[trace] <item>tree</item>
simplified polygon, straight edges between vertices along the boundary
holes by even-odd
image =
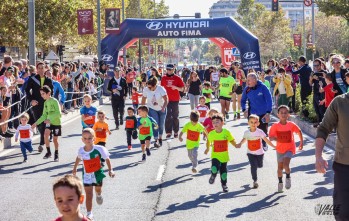
[[[349,25],[349,7],[348,0],[317,0],[316,3],[318,6],[320,11],[324,12],[327,16],[336,15],[336,16],[340,16],[346,19]]]
[[[258,3],[256,5],[254,0],[242,0],[238,8],[237,13],[238,13],[237,20],[250,31],[254,28],[256,27],[255,23],[257,19],[261,17],[262,14],[265,10],[265,6]]]
[[[203,55],[207,53],[209,49],[209,47],[210,41],[205,41],[202,46],[202,47],[201,51]]]
[[[220,51],[219,47],[215,44],[211,42],[212,43],[209,43],[208,47],[208,51],[205,55],[204,53],[204,58],[209,60],[212,61],[213,61],[215,57],[220,56]]]

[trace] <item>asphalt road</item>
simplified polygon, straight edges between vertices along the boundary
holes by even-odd
[[[94,216],[96,221],[113,220],[117,221],[124,220],[138,221],[145,220],[165,221],[182,220],[226,220],[230,219],[239,220],[334,220],[331,215],[316,215],[315,208],[319,205],[332,204],[333,178],[332,169],[324,176],[316,173],[314,167],[314,139],[305,135],[305,142],[304,151],[298,152],[291,162],[292,172],[292,188],[281,193],[276,193],[278,181],[276,173],[277,167],[275,150],[269,150],[264,156],[264,167],[258,170],[259,182],[259,189],[251,189],[252,181],[250,173],[250,168],[246,154],[246,146],[240,149],[230,148],[230,154],[231,160],[228,164],[228,181],[229,193],[223,193],[218,178],[213,186],[208,183],[210,172],[210,158],[204,154],[205,147],[203,143],[199,150],[199,170],[198,174],[192,174],[190,165],[185,146],[185,141],[181,144],[177,138],[165,143],[162,147],[156,150],[152,150],[152,155],[148,157],[146,163],[140,163],[141,157],[140,145],[138,140],[134,141],[134,150],[127,151],[126,136],[125,130],[112,130],[112,135],[108,138],[107,147],[111,154],[111,161],[116,175],[114,179],[107,177],[104,181],[103,191],[104,201],[103,205],[99,206],[94,202]],[[35,151],[29,155],[27,163],[22,163],[22,157],[19,147],[0,153],[0,221],[44,220],[51,220],[59,215],[54,203],[52,191],[52,183],[57,177],[71,172],[78,148],[82,145],[80,133],[81,129],[80,118],[75,118],[63,126],[63,134],[60,140],[60,163],[42,159],[43,155]],[[228,120],[226,126],[239,142],[247,126],[245,118],[237,121]],[[187,122],[190,109],[189,102],[180,102],[180,123],[181,127]],[[112,117],[111,104],[106,104],[101,108],[106,111],[108,116]],[[330,159],[334,152],[328,149],[328,156]],[[114,128],[112,119],[109,125]],[[81,211],[86,212],[84,204]],[[219,108],[217,103],[212,105]]]

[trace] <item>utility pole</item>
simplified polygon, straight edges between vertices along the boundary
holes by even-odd
[[[125,18],[125,5],[124,0],[122,0],[122,22],[124,22]],[[123,49],[123,63],[125,67],[126,65],[126,55],[127,51],[125,46]]]
[[[155,39],[154,51],[155,59],[155,67],[157,67],[157,39]],[[154,19],[156,19],[156,4],[155,0],[154,1]]]
[[[100,0],[97,0],[97,27],[98,31],[97,36],[98,46],[97,44],[98,59],[100,62],[101,58],[101,20],[100,9],[101,11],[100,6]]]
[[[28,53],[29,59],[29,64],[32,65],[36,66],[36,58],[35,47],[36,49],[35,42],[35,0],[28,0],[28,15],[29,39],[29,55]]]
[[[315,42],[315,8],[314,4],[315,4],[313,1],[312,6],[312,39],[313,47],[316,47]],[[312,55],[312,61],[314,61],[315,54],[315,50],[313,50]]]
[[[139,72],[142,73],[142,49],[141,38],[139,38]],[[142,16],[141,11],[142,13],[141,8],[141,0],[138,0],[139,8],[139,17],[141,18]]]
[[[305,25],[305,5],[303,4],[302,3],[303,7],[303,43],[304,55],[306,58],[306,49],[307,51],[306,44],[306,40]]]

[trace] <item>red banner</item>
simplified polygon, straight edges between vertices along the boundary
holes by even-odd
[[[93,19],[93,10],[91,9],[85,9],[81,10],[77,10],[78,20],[78,33],[79,35],[90,34],[94,34]]]
[[[301,34],[293,34],[294,46],[301,46]]]
[[[149,46],[149,39],[142,39],[142,45],[145,46]]]
[[[120,31],[120,9],[118,8],[106,8],[105,11],[105,33],[107,33],[118,34]]]
[[[149,50],[149,54],[154,54],[154,49],[153,45],[150,45]]]
[[[163,54],[163,45],[158,45],[158,54]]]

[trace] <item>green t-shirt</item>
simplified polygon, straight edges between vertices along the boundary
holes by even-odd
[[[205,103],[209,103],[211,100],[211,96],[213,91],[211,90],[213,89],[208,88],[210,89],[207,89],[203,88],[202,91],[203,96],[204,95],[206,99]]]
[[[139,139],[141,140],[145,140],[146,137],[151,136],[149,137],[153,136],[153,123],[156,127],[158,126],[156,122],[153,118],[149,117],[145,117],[147,118],[140,118],[138,121],[139,135]],[[146,122],[145,125],[144,125],[143,124],[144,120]],[[142,128],[139,128],[142,124],[143,126]]]
[[[214,130],[209,133],[208,138],[209,143],[212,148],[211,152],[211,156],[212,160],[213,158],[218,159],[221,163],[225,163],[229,161],[229,157],[228,148],[229,142],[233,141],[235,139],[227,129],[223,128],[222,132],[219,133]]]
[[[189,122],[185,124],[182,130],[183,133],[187,133],[186,145],[187,149],[192,149],[196,147],[199,147],[200,139],[200,133],[204,131],[205,130],[204,126],[200,123],[199,122],[194,125],[193,124],[192,122]]]
[[[220,87],[220,96],[226,97],[229,98],[231,97],[230,93],[232,93],[233,87],[234,86],[236,82],[234,78],[231,76],[227,76],[229,77],[221,77],[219,83]]]
[[[40,124],[47,119],[50,120],[50,124],[53,125],[57,126],[61,125],[61,109],[58,100],[56,100],[56,99],[52,97],[50,98],[44,102],[44,107],[42,115],[37,121],[36,124],[38,125]]]
[[[45,77],[40,77],[40,86],[43,87],[44,85]]]
[[[270,89],[270,82],[267,80],[266,80],[262,83],[267,86],[268,89]]]

